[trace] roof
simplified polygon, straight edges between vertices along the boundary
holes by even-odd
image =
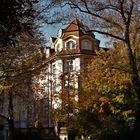
[[[71,24],[74,24],[78,26],[79,30],[80,30],[81,27],[85,27],[85,25],[80,21],[76,18]]]
[[[68,30],[72,30],[73,29],[74,30],[80,30],[81,27],[85,27],[84,26],[82,22],[80,22],[77,18],[69,24],[64,30],[64,32]],[[71,28],[72,28],[72,29],[71,29]]]
[[[65,34],[65,32],[69,32],[78,31],[83,34],[90,34],[94,35],[90,30],[89,28],[76,18],[74,18],[76,19],[72,21],[63,31]]]
[[[58,38],[54,37],[52,37],[51,36],[52,42],[56,42],[54,41]]]

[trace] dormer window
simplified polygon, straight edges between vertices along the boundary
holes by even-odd
[[[68,40],[65,45],[67,51],[68,50],[76,49],[76,41],[72,40]]]
[[[92,50],[92,47],[91,42],[87,40],[83,40],[82,43],[82,49],[85,50]]]

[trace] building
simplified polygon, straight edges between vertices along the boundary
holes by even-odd
[[[56,108],[63,104],[65,102],[62,100],[60,100],[60,93],[63,97],[64,90],[65,92],[69,87],[69,92],[73,92],[76,96],[80,91],[80,81],[79,77],[81,69],[83,69],[91,59],[93,55],[95,55],[97,50],[99,50],[99,40],[97,40],[92,32],[77,19],[76,19],[68,25],[65,29],[59,29],[56,39],[55,37],[51,37],[50,40],[50,44],[51,44],[50,48],[47,49],[47,61],[48,61],[46,65],[46,77],[45,77],[47,82],[45,88],[46,92],[51,100],[50,99],[51,106],[52,108]]]
[[[68,109],[70,115],[73,111],[73,106],[77,106],[76,105],[79,99],[79,95],[81,91],[81,81],[80,77],[81,71],[90,61],[99,49],[99,45],[100,41],[96,39],[94,34],[90,31],[88,27],[84,25],[77,19],[76,19],[68,25],[65,29],[59,29],[57,36],[58,37],[51,37],[50,40],[50,48],[46,48],[46,61],[47,59],[45,74],[44,84],[45,89],[45,93],[47,93],[47,99],[49,103],[49,109],[56,109],[60,107],[64,107]],[[50,124],[51,126],[51,121]]]
[[[4,115],[0,113],[0,140],[7,140],[8,138],[8,126],[7,117]]]

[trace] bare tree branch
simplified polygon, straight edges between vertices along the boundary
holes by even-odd
[[[109,23],[118,27],[122,30],[123,30],[123,27],[119,24],[118,23],[113,21],[108,18],[106,18],[103,16],[101,16],[101,15],[94,12],[91,12],[89,9],[86,1],[84,1],[85,7],[86,8],[85,11],[83,7],[82,9],[78,4],[76,4],[73,2],[66,3],[73,9],[78,9],[80,12],[85,13],[98,18],[105,21],[105,22]],[[110,8],[113,9],[111,7],[108,7],[109,10]],[[118,12],[120,13],[119,9]],[[115,11],[117,11],[116,9]]]
[[[120,37],[107,32],[98,30],[92,30],[93,32],[97,32],[97,33],[109,36],[117,39],[122,41],[126,41],[124,39]]]

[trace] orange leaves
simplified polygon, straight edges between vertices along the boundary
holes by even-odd
[[[99,113],[104,113],[108,107],[108,106],[111,102],[111,100],[109,98],[105,97],[101,97],[100,100],[101,102],[99,106]]]

